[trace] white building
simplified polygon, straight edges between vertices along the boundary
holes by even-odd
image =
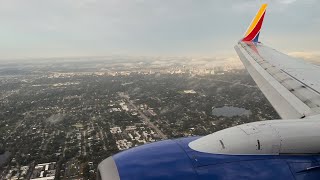
[[[110,128],[110,132],[113,134],[120,133],[122,133],[122,131],[120,127],[112,127],[114,128]]]

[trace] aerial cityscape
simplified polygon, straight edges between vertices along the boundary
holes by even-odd
[[[228,127],[255,121],[280,118],[256,85],[239,60],[220,60],[209,58],[195,59],[189,58],[133,57],[98,57],[92,58],[60,60],[56,59],[48,59],[35,62],[31,61],[1,62],[0,72],[0,179],[95,179],[98,164],[104,159],[118,152],[144,144],[171,138],[206,135]]]
[[[320,180],[320,54],[319,47],[320,35],[320,0],[225,0],[169,0],[27,0],[0,0],[0,180],[197,180],[254,180],[259,179],[270,180]]]

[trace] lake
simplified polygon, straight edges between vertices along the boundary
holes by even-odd
[[[212,115],[219,116],[229,117],[238,116],[247,116],[251,115],[251,111],[244,108],[240,108],[231,106],[226,106],[218,108],[213,108],[212,113]]]
[[[12,154],[8,151],[4,152],[6,153],[0,155],[0,166],[2,166],[7,160],[10,156]]]

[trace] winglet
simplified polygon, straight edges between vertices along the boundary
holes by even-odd
[[[263,4],[253,20],[250,25],[246,32],[242,41],[249,41],[258,42],[259,37],[261,28],[263,23],[264,18],[266,11],[268,5],[267,4]]]

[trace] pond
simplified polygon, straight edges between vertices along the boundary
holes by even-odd
[[[240,108],[231,106],[226,106],[218,108],[213,108],[212,113],[212,115],[219,116],[229,117],[240,116],[247,116],[251,115],[251,111],[244,108]]]
[[[8,151],[7,150],[4,154],[0,154],[0,166],[2,166],[7,160],[10,156],[11,153]]]

